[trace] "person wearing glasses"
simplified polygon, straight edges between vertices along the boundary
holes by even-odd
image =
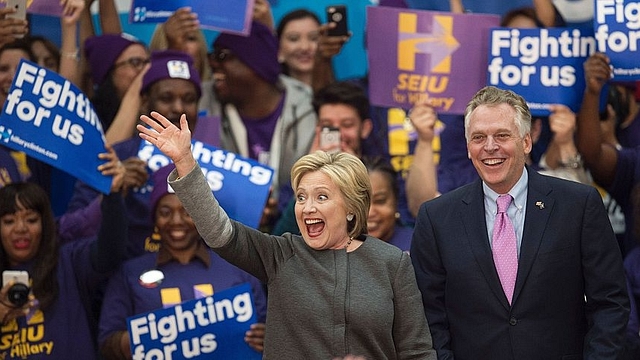
[[[163,109],[169,118],[178,123],[179,116],[184,113],[189,121],[190,129],[194,130],[197,119],[197,105],[201,93],[199,76],[193,65],[193,59],[185,53],[172,50],[167,50],[152,53],[150,66],[142,78],[139,92],[140,106],[136,115],[148,113],[152,110]],[[140,139],[136,136],[114,144],[114,148],[127,169],[124,186],[128,191],[126,198],[129,226],[129,242],[127,246],[127,257],[131,258],[147,251],[156,251],[157,247],[149,244],[149,238],[154,232],[149,203],[149,189],[152,184],[147,183],[149,176],[147,164],[138,157]],[[100,194],[85,184],[78,182],[63,221],[59,224],[62,239],[74,239],[80,231],[85,235],[90,235],[95,231],[96,223],[100,218],[99,208],[97,204]]]
[[[213,74],[213,81],[203,84],[203,96],[200,102],[200,109],[206,111],[209,116],[219,116],[221,120],[220,144],[223,149],[254,159],[273,168],[276,173],[271,197],[265,209],[261,224],[266,231],[274,224],[279,212],[278,205],[283,208],[289,199],[278,199],[280,188],[290,186],[290,170],[294,162],[308,152],[313,139],[316,122],[316,116],[312,106],[311,90],[306,84],[281,74],[281,67],[277,60],[278,42],[271,29],[255,20],[251,27],[251,33],[248,37],[223,33],[214,41],[209,59]]]
[[[146,46],[133,36],[123,33],[121,34],[105,34],[88,38],[85,42],[85,52],[93,86],[91,101],[105,131],[108,130],[115,117],[121,102],[127,90],[135,78],[149,61],[149,52]]]

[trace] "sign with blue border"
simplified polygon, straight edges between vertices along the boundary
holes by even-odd
[[[69,81],[56,73],[23,59],[19,64],[10,90],[0,116],[0,136],[2,144],[15,150],[24,152],[29,156],[69,173],[102,193],[109,193],[113,177],[104,176],[96,169],[105,161],[98,158],[99,153],[105,153],[105,139],[102,126],[89,100],[84,93]]]
[[[518,29],[512,28],[493,28],[490,33],[489,54],[487,73],[487,84],[501,88],[511,90],[525,98],[533,116],[549,116],[549,104],[564,104],[576,113],[579,109],[585,85],[583,63],[595,50],[595,40],[591,34],[582,34],[579,29],[553,28]]]
[[[192,143],[192,153],[199,164],[211,189],[215,194],[216,198],[229,217],[246,225],[254,228],[258,228],[264,207],[268,198],[274,172],[270,167],[263,165],[252,159],[246,158],[231,152],[217,148],[194,139]],[[152,144],[146,141],[142,141],[138,154],[139,158],[145,161],[151,170],[155,171],[171,163],[171,160]]]
[[[261,359],[262,355],[253,349],[244,341],[245,333],[257,320],[250,284],[243,284],[216,293],[212,296],[187,301],[175,306],[137,315],[127,319],[131,348],[133,359],[171,359],[176,360],[201,358],[214,359]]]

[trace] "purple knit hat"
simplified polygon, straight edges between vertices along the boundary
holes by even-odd
[[[187,54],[183,52],[174,50],[164,50],[162,51],[156,51],[151,54],[151,66],[144,76],[140,93],[142,94],[148,91],[152,84],[160,80],[176,78],[187,80],[191,82],[195,85],[198,95],[201,96],[201,82],[198,73],[193,64],[193,59]]]
[[[271,84],[275,84],[281,71],[281,67],[277,60],[278,44],[278,40],[269,28],[259,22],[252,21],[251,32],[249,36],[243,36],[224,33],[219,35],[213,44],[213,48],[226,48],[232,51],[238,58],[255,72],[259,76]]]
[[[92,79],[94,85],[98,85],[104,82],[108,73],[115,63],[117,59],[124,50],[131,45],[138,44],[147,47],[134,36],[124,33],[121,34],[105,34],[88,38],[85,42],[85,54],[88,60],[90,66]]]
[[[152,219],[155,219],[155,212],[157,204],[161,198],[170,193],[174,193],[173,189],[170,186],[167,181],[168,175],[175,167],[174,163],[170,163],[154,172],[151,176],[153,185],[153,189],[150,195],[150,200],[149,204],[150,206]]]

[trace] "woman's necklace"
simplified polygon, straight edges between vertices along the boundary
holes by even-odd
[[[346,251],[352,242],[353,240],[353,238],[350,237],[348,241],[347,242],[346,247],[345,245],[345,249]]]

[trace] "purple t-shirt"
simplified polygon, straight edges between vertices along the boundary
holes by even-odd
[[[263,164],[268,164],[269,160],[271,143],[273,138],[277,121],[282,113],[285,97],[283,96],[275,111],[263,118],[241,118],[244,124],[247,132],[247,142],[249,145],[249,156]]]
[[[99,331],[99,343],[103,343],[112,332],[127,330],[127,318],[139,314],[174,305],[178,303],[203,297],[208,294],[202,294],[203,288],[210,287],[211,291],[219,291],[246,283],[251,285],[253,292],[253,298],[258,321],[262,322],[266,321],[266,296],[261,283],[256,278],[226,261],[210,249],[206,249],[210,256],[210,266],[208,267],[198,259],[194,259],[188,263],[183,265],[176,261],[157,266],[157,254],[148,253],[126,262],[110,280],[104,298],[104,304],[110,304],[103,308],[100,320]],[[163,272],[164,280],[156,287],[142,286],[139,281],[140,274],[150,269],[157,269]],[[162,289],[173,289],[172,294],[177,294],[178,298],[163,296]]]
[[[96,287],[105,277],[93,271],[90,260],[91,238],[74,242],[61,247],[57,271],[57,277],[59,288],[58,299],[44,312],[38,311],[27,321],[27,317],[21,317],[1,328],[0,359],[96,359],[95,339],[93,339],[85,305],[91,300],[90,295],[93,291],[86,289],[90,286]],[[20,270],[29,270],[28,267]]]

